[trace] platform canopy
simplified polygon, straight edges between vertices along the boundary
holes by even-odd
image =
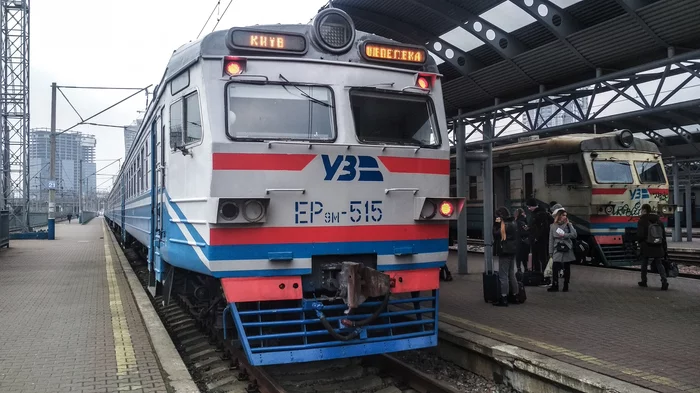
[[[328,5],[346,11],[353,19],[358,29],[404,42],[425,45],[438,60],[443,79],[444,100],[449,121],[464,120],[467,124],[467,145],[476,148],[485,143],[511,143],[522,136],[577,132],[604,132],[616,128],[627,128],[663,144],[700,140],[693,134],[700,119],[700,103],[697,92],[688,94],[700,82],[700,1],[685,0],[334,0]],[[485,122],[493,128],[493,137],[481,138]],[[575,120],[565,124],[556,123],[563,113]],[[555,108],[545,114],[545,107]]]

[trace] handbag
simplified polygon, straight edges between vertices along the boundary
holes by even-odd
[[[544,277],[548,277],[551,278],[553,274],[552,268],[553,266],[553,258],[550,257],[547,265],[544,271]]]
[[[679,275],[679,271],[678,266],[675,262],[671,262],[665,259],[664,263],[666,270],[668,279],[669,278],[677,278]]]

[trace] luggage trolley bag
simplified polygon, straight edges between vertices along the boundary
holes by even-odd
[[[492,303],[498,301],[500,297],[500,284],[498,272],[493,271],[483,273],[483,283],[484,301],[488,303]]]

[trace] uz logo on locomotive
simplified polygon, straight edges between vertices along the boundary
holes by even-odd
[[[336,181],[351,181],[358,178],[358,181],[383,181],[383,176],[379,169],[378,161],[373,157],[369,156],[338,155],[332,162],[329,155],[323,154],[322,159],[325,171],[325,176],[324,180],[331,181],[337,176]]]
[[[631,200],[636,200],[649,199],[650,197],[649,191],[646,189],[637,189],[633,190],[629,190]]]

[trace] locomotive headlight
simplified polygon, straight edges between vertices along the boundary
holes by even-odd
[[[423,206],[420,214],[421,218],[426,219],[430,219],[434,217],[436,215],[437,211],[437,206],[432,201],[428,200],[426,200],[424,205]]]
[[[605,214],[610,215],[612,215],[614,212],[614,206],[612,205],[606,205],[604,208],[604,210]]]
[[[341,10],[334,8],[330,8],[322,11],[317,15],[313,23],[313,30],[316,41],[326,51],[337,54],[341,54],[347,52],[353,45],[355,38],[355,29],[353,21],[348,14]]]
[[[454,207],[452,203],[448,201],[443,201],[440,205],[440,213],[445,217],[451,217],[454,211]]]
[[[239,208],[236,203],[230,201],[225,202],[220,205],[219,213],[220,217],[227,221],[231,221],[235,220],[238,216],[239,212]]]
[[[246,220],[250,222],[258,222],[264,217],[265,213],[265,207],[260,201],[256,200],[250,200],[245,203],[243,210],[243,215]]]

